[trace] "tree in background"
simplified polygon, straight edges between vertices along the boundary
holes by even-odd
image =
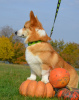
[[[26,49],[24,44],[20,42],[16,42],[14,45],[14,55],[12,61],[14,63],[22,64],[26,64],[27,62],[25,60],[25,49]]]
[[[1,36],[10,37],[13,32],[14,34],[14,31],[11,27],[7,26],[4,27],[3,26],[0,32],[0,34]]]
[[[0,60],[4,61],[2,60],[10,61],[14,55],[14,48],[12,42],[10,42],[9,38],[8,38],[4,36],[0,37]]]
[[[60,54],[63,58],[66,62],[67,60],[67,62],[75,67],[79,67],[79,58],[78,60],[79,56],[79,45],[76,43],[67,43],[65,47],[61,53],[60,51]]]
[[[58,40],[60,41],[54,40],[56,41],[51,41],[50,43],[55,50],[59,53],[62,52],[65,47],[65,45],[64,40]]]
[[[20,38],[14,35],[16,34],[12,33],[14,32],[13,29],[8,26],[5,27],[4,26],[0,32],[0,37],[1,35],[0,40],[1,38],[0,45],[0,60],[7,61],[9,61],[11,63],[26,64],[27,62],[25,60],[25,49],[26,49],[24,44],[21,42],[24,41]],[[1,56],[1,52],[2,50],[2,54]],[[12,53],[14,54],[11,54]]]
[[[51,41],[50,43],[52,46],[59,54],[63,59],[74,67],[79,68],[79,44],[75,43],[64,43],[64,41],[62,40],[58,40],[60,41],[54,40],[56,41]]]

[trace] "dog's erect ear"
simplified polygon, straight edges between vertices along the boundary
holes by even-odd
[[[30,21],[32,25],[35,25],[37,21],[35,16],[34,15],[33,11],[30,11]]]
[[[42,30],[43,28],[43,27],[40,21],[38,20],[37,15],[35,17],[37,21],[38,25]]]
[[[37,21],[39,21],[37,17],[37,14],[35,17]]]

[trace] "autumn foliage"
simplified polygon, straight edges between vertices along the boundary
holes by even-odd
[[[25,47],[23,43],[17,42],[14,44],[14,54],[12,62],[15,63],[22,64],[26,64],[25,57]]]
[[[25,60],[25,49],[26,49],[24,44],[19,41],[15,42],[14,38],[13,40],[14,35],[12,34],[9,38],[4,36],[1,36],[0,39],[0,61],[9,61],[11,63],[22,64],[26,64],[27,62]]]
[[[0,60],[9,60],[7,61],[11,60],[14,55],[14,48],[12,42],[10,42],[9,38],[8,38],[4,36],[3,36],[1,37],[0,38]]]
[[[72,42],[68,43],[64,43],[64,41],[62,40],[58,40],[60,41],[54,40],[56,41],[52,41],[50,42],[53,47],[65,61],[70,64],[74,67],[79,68],[79,44],[75,43],[70,43]]]

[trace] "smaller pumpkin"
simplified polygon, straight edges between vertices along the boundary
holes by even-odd
[[[46,97],[49,98],[54,97],[55,93],[55,92],[51,84],[49,83],[46,84],[41,81],[37,81],[39,82],[31,80],[27,80],[25,81],[21,84],[19,89],[19,93],[24,96],[30,96],[35,97],[33,96],[38,97],[44,97],[42,98]]]
[[[54,88],[62,88],[66,86],[69,82],[70,78],[70,74],[69,73],[66,69],[62,68],[57,68],[53,69],[50,73],[49,77],[49,81],[52,85]]]
[[[63,89],[58,90],[57,95],[57,97],[61,99],[61,98],[68,99],[69,97],[69,100],[79,100],[79,89],[74,88],[73,87],[71,92],[70,90],[66,88],[61,88]]]

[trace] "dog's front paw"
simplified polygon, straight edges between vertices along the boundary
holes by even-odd
[[[34,77],[29,77],[26,79],[31,80],[36,80],[36,78]]]
[[[48,83],[49,81],[49,77],[48,79],[49,75],[49,70],[42,70],[42,77],[41,81],[45,83]]]
[[[45,83],[49,83],[49,80],[47,79],[42,79],[41,81]]]

